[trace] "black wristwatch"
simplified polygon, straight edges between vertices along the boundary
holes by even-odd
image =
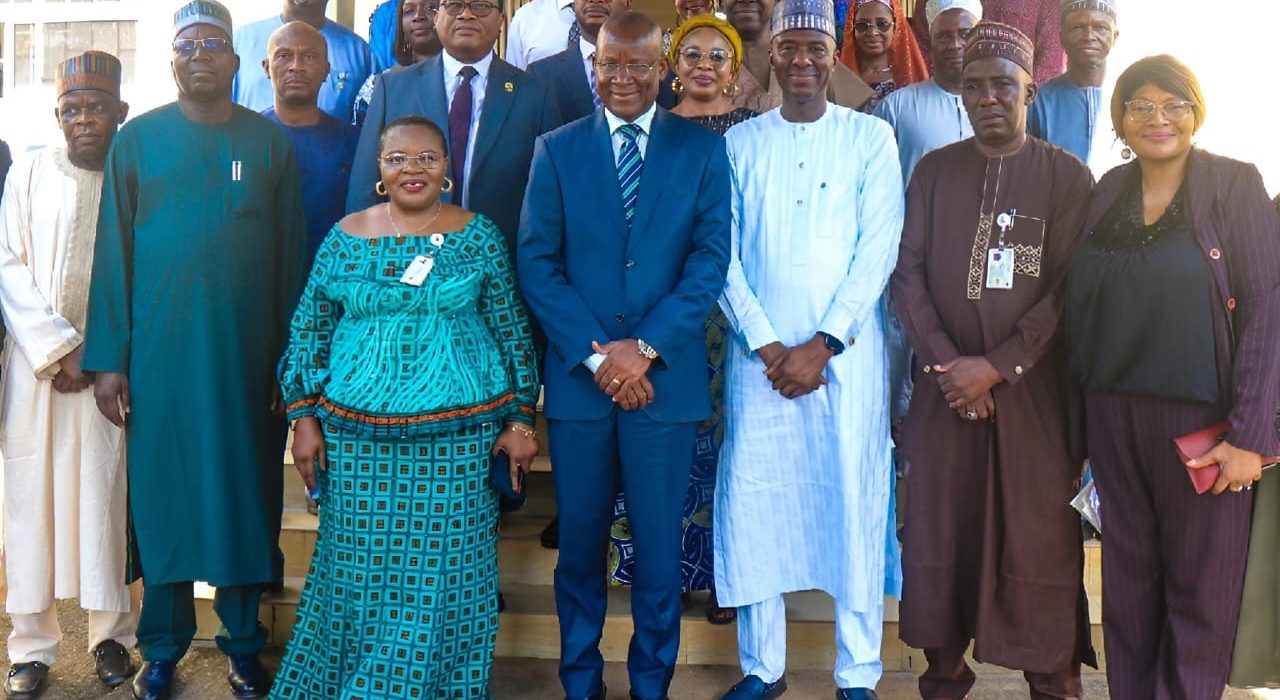
[[[835,355],[839,355],[844,351],[846,347],[844,343],[833,335],[818,330],[818,335],[822,337],[826,347]]]

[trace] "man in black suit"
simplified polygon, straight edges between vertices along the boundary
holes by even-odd
[[[495,56],[493,48],[502,23],[501,6],[491,0],[444,0],[436,16],[436,32],[444,48],[439,55],[404,69],[383,74],[377,82],[357,147],[347,199],[347,211],[359,211],[376,203],[378,137],[383,125],[408,115],[423,115],[444,129],[448,142],[450,169],[447,185],[451,202],[489,217],[500,227],[513,250],[535,139],[561,124],[549,86]]]
[[[544,80],[551,88],[563,121],[567,123],[591,114],[602,104],[596,88],[594,71],[592,63],[599,30],[612,14],[620,14],[630,9],[632,0],[574,0],[574,13],[581,32],[577,45],[572,45],[559,53],[532,63],[526,70],[531,74]]]

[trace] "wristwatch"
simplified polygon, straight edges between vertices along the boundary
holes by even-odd
[[[835,337],[830,334],[820,331],[818,331],[818,335],[822,337],[826,347],[835,355],[840,355],[846,348],[845,344]]]
[[[656,350],[642,339],[637,338],[638,351],[642,356],[651,361],[656,361],[660,355]]]

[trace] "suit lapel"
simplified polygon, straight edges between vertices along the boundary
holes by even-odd
[[[517,91],[524,86],[521,81],[517,81],[519,71],[495,57],[491,63],[480,120],[473,152],[473,158],[469,170],[473,173],[478,172],[491,148],[498,140],[500,131],[516,99]]]
[[[670,120],[680,118],[669,115],[663,108],[658,108],[652,121],[644,158],[644,164],[640,181],[636,215],[631,228],[632,232],[643,231],[649,223],[656,211],[673,167],[677,156],[675,145],[669,134],[671,127]]]
[[[429,119],[442,129],[445,134],[446,144],[449,143],[447,94],[445,90],[443,62],[438,54],[424,62],[422,77],[426,82],[425,89],[416,92],[415,96],[418,106],[418,113]]]
[[[585,173],[588,177],[583,181],[589,191],[599,191],[604,199],[597,205],[603,207],[611,229],[618,232],[624,238],[626,234],[626,226],[611,133],[603,110],[597,110],[592,118],[592,127],[590,131],[589,157],[588,162],[592,164],[591,172]],[[577,197],[581,193],[568,193],[568,196]]]

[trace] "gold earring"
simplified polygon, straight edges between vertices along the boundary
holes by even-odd
[[[684,86],[678,75],[672,81],[671,86],[672,90],[677,96],[683,94]]]
[[[453,181],[449,178],[445,176],[441,189],[441,193],[448,193],[452,191],[454,187]]]
[[[383,182],[379,180],[375,185],[375,195],[386,197],[388,193]]]
[[[1134,157],[1134,153],[1130,147],[1126,145],[1122,150],[1120,155],[1126,161],[1130,160]]]
[[[727,97],[731,99],[735,98],[740,91],[740,86],[735,82],[731,82],[722,89],[723,94]]]

